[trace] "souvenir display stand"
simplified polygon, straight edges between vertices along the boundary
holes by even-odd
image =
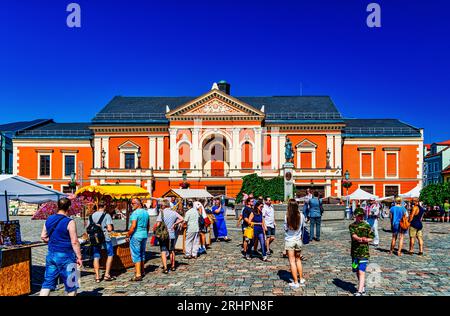
[[[180,202],[185,203],[189,199],[210,199],[214,197],[207,191],[200,189],[171,189],[161,197],[166,198],[174,197]],[[179,234],[175,245],[175,249],[185,252],[185,246],[186,232],[184,229],[181,234]],[[212,237],[211,227],[208,228],[208,233],[206,233],[206,245],[210,245]]]
[[[107,203],[114,200],[117,201],[127,201],[128,206],[126,216],[126,227],[128,227],[130,212],[130,202],[132,198],[150,199],[149,192],[140,187],[134,186],[110,185],[102,185],[100,186],[87,186],[80,189],[75,193],[78,196],[92,197],[97,204],[100,199],[105,199]],[[112,270],[123,270],[134,266],[131,257],[129,242],[125,242],[126,236],[126,232],[112,232],[110,235],[113,243],[114,255]],[[106,262],[106,252],[103,248],[100,263],[100,267],[104,270]]]
[[[65,194],[39,184],[31,180],[19,176],[9,175],[0,175],[0,296],[12,296],[27,295],[31,293],[31,269],[32,265],[31,260],[31,249],[35,247],[47,245],[42,242],[23,242],[21,238],[20,225],[19,220],[9,220],[9,200],[17,200],[29,203],[41,203],[52,200],[55,201]]]

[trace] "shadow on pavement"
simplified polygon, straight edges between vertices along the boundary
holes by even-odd
[[[280,279],[288,283],[290,283],[292,278],[292,274],[289,271],[285,270],[279,270],[277,274]]]
[[[333,280],[333,284],[340,288],[353,294],[353,292],[354,294],[357,290],[354,283],[347,282],[337,278],[336,278],[334,279]]]
[[[104,290],[104,288],[100,287],[90,291],[83,291],[77,294],[77,296],[103,296],[103,295],[100,291]]]

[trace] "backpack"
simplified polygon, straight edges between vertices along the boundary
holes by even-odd
[[[161,220],[160,224],[155,230],[154,236],[155,235],[160,241],[164,241],[168,239],[169,239],[169,232],[167,227],[164,221],[164,212],[165,211],[161,210]]]
[[[405,213],[402,217],[400,221],[400,226],[402,230],[408,230],[410,226],[410,224],[407,213],[405,211]]]
[[[100,218],[98,222],[96,223],[93,221],[92,214],[89,218],[89,225],[86,229],[86,231],[88,235],[91,246],[98,246],[102,245],[105,241],[105,237],[102,225],[101,224],[106,216],[105,212]]]

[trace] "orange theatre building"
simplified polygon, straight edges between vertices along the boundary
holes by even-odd
[[[40,125],[18,132],[13,138],[13,155],[14,173],[37,181],[54,189],[69,193],[71,176],[75,173],[78,186],[108,184],[133,184],[145,188],[154,196],[159,197],[171,188],[179,188],[184,174],[191,188],[207,189],[213,194],[225,194],[234,198],[240,190],[243,176],[255,173],[267,179],[282,175],[285,161],[285,143],[291,141],[294,152],[293,180],[298,191],[304,191],[308,186],[320,191],[325,196],[340,196],[348,194],[341,184],[347,170],[352,184],[348,191],[350,193],[359,188],[379,196],[388,196],[406,192],[422,184],[423,146],[423,131],[395,119],[345,119],[329,97],[313,96],[240,97],[231,95],[229,83],[221,81],[205,94],[197,97],[115,97],[88,123],[58,123],[44,119]]]

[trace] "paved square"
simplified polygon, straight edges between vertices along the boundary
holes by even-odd
[[[277,237],[273,247],[275,252],[271,258],[271,262],[263,262],[258,257],[248,262],[241,257],[239,244],[241,239],[240,231],[235,226],[235,220],[228,219],[229,236],[233,239],[230,243],[223,242],[213,243],[206,254],[195,260],[184,260],[182,254],[177,255],[178,269],[166,275],[162,273],[158,247],[148,247],[146,267],[147,274],[142,282],[133,283],[128,280],[133,276],[133,268],[119,275],[116,281],[95,283],[93,270],[86,268],[82,274],[80,295],[114,295],[127,296],[158,295],[195,296],[206,295],[228,296],[243,295],[286,295],[349,296],[355,290],[356,276],[351,272],[350,247],[350,239],[348,231],[349,221],[337,221],[323,222],[321,241],[304,246],[304,255],[308,258],[303,264],[306,286],[297,290],[290,289],[287,282],[290,276],[288,260],[281,257],[284,242],[281,222],[278,222]],[[397,257],[388,253],[391,234],[387,231],[390,225],[388,219],[380,223],[380,245],[378,249],[371,248],[371,267],[375,271],[368,275],[367,295],[450,295],[450,223],[424,222],[424,231],[425,255],[421,257],[417,255]],[[46,247],[33,249],[33,296],[38,293],[43,277]],[[38,240],[43,222],[20,217],[24,240]],[[51,295],[64,295],[62,285]],[[114,221],[117,229],[124,228],[124,221]],[[410,239],[406,238],[404,249],[408,249]],[[80,230],[83,224],[78,220]]]

